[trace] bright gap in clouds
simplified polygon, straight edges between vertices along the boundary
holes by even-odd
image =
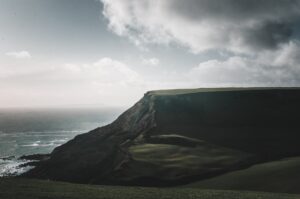
[[[9,52],[5,53],[5,55],[13,58],[22,59],[29,59],[31,58],[31,54],[27,51],[16,51],[12,52]]]

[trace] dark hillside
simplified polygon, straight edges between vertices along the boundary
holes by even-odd
[[[209,92],[203,92],[187,94],[173,95],[158,95],[155,100],[156,120],[157,127],[153,130],[153,134],[165,134],[169,133],[182,135],[200,139],[227,147],[233,148],[266,157],[274,158],[297,155],[300,151],[297,138],[300,138],[299,129],[300,91],[296,89],[295,90],[289,89],[287,90],[276,89],[272,90],[249,90]]]

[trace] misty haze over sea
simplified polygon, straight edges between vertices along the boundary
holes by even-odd
[[[44,108],[36,109],[38,108],[32,109],[8,108],[10,109],[0,109],[0,177],[3,176],[22,172],[22,169],[17,166],[25,162],[16,159],[20,156],[41,153],[49,153],[56,147],[68,141],[78,134],[85,133],[95,128],[109,123],[115,119],[122,111],[121,109],[113,108],[102,109],[100,108],[55,108],[48,109]]]

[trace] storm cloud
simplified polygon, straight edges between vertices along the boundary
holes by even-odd
[[[191,0],[167,0],[161,1],[145,0],[141,1],[137,0],[101,0],[104,5],[103,15],[108,19],[110,29],[115,33],[121,36],[127,37],[137,45],[143,45],[149,43],[165,43],[163,44],[175,43],[186,47],[195,53],[200,53],[206,50],[218,49],[241,53],[252,53],[258,50],[276,50],[282,45],[299,38],[294,32],[296,26],[299,25],[300,11],[300,0]]]

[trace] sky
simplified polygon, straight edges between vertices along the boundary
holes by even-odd
[[[146,91],[160,89],[214,87],[300,86],[300,0],[142,0],[0,0],[0,107],[53,107],[76,106],[98,106],[105,107],[118,106],[127,107],[133,105]]]

